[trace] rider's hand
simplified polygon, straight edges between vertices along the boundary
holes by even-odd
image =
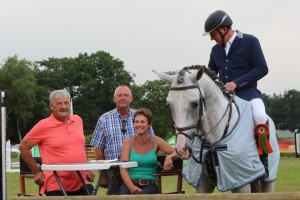
[[[237,85],[233,82],[229,82],[225,84],[226,91],[230,92],[230,93],[234,92],[235,88],[236,90]]]

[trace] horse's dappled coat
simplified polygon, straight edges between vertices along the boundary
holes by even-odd
[[[265,171],[258,155],[256,143],[253,131],[254,123],[250,103],[235,96],[234,100],[239,111],[239,119],[231,132],[227,134],[227,136],[214,144],[216,153],[217,155],[218,163],[215,167],[217,175],[217,188],[221,191],[227,191],[241,187],[264,175]],[[275,127],[273,122],[269,117],[270,127],[270,141],[274,152],[269,155],[269,181],[275,181],[279,160],[279,149],[276,138],[275,131]],[[191,157],[183,171],[183,176],[191,186],[198,187],[200,183],[202,168],[202,164],[196,163]],[[201,140],[198,138],[194,140],[193,147],[193,152],[196,158],[199,158],[201,144]],[[203,152],[203,158],[207,154],[210,149],[206,147]],[[204,146],[210,146],[209,144]]]
[[[197,65],[195,66],[185,67],[175,75],[170,75],[154,71],[160,78],[171,84],[170,90],[168,94],[167,101],[172,112],[172,116],[175,126],[177,138],[176,151],[182,158],[186,158],[190,155],[192,155],[184,169],[183,174],[186,180],[192,185],[197,188],[197,192],[202,193],[212,193],[216,185],[220,191],[243,192],[273,192],[277,173],[280,155],[275,132],[275,127],[273,122],[269,117],[270,131],[270,141],[274,152],[269,155],[269,169],[270,175],[268,180],[261,178],[264,174],[264,170],[258,154],[253,131],[254,125],[250,103],[235,96],[235,101],[237,105],[230,106],[230,102],[225,96],[224,85],[220,83],[215,75],[210,70],[203,66]],[[192,145],[191,143],[194,133],[205,138],[205,146],[211,147],[203,151],[202,158],[211,153],[210,148],[213,150],[217,163],[213,167],[217,174],[218,181],[214,182],[210,173],[207,172],[206,167],[207,159],[203,160],[204,165],[200,164],[193,159],[201,159],[200,154],[202,142],[197,136]],[[196,85],[200,90],[194,89]],[[227,112],[229,107],[233,108]],[[245,166],[240,163],[246,163]],[[245,120],[245,124],[241,123]]]

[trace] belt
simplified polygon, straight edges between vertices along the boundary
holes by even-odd
[[[135,179],[137,180],[132,180],[133,183],[141,186],[146,185],[153,184],[157,185],[157,182],[152,180],[146,179]]]

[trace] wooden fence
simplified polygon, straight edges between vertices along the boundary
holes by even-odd
[[[85,200],[140,200],[232,200],[230,199],[237,200],[285,200],[283,199],[292,200],[300,200],[300,191],[295,193],[265,193],[243,194],[220,193],[216,194],[196,194],[192,195],[182,194],[176,194],[154,195],[123,195],[101,196],[85,196],[51,197],[28,197],[24,198],[20,197],[13,198],[13,200],[22,200],[20,199],[29,200]]]

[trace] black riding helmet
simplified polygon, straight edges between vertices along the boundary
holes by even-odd
[[[205,22],[204,28],[205,30],[205,34],[204,32],[203,36],[207,35],[216,29],[222,26],[224,26],[231,27],[231,26],[233,23],[229,15],[225,12],[221,10],[217,10],[209,15]]]

